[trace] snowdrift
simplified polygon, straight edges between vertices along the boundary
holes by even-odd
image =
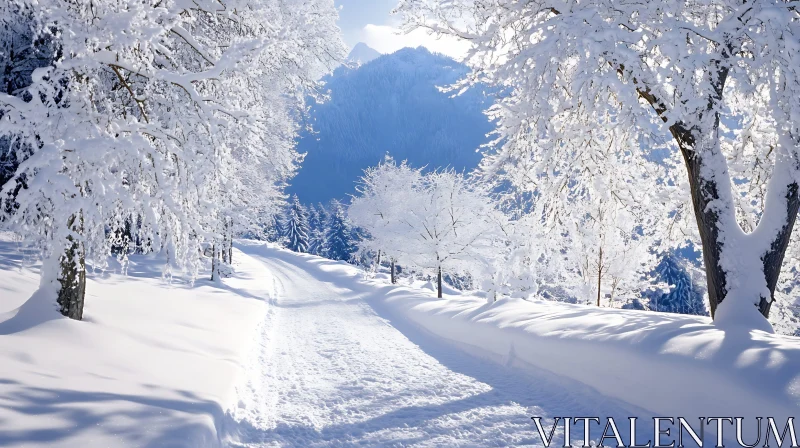
[[[502,299],[491,305],[479,298],[454,295],[440,299],[421,296],[417,291],[397,287],[382,300],[394,313],[402,315],[428,331],[502,364],[519,367],[534,366],[583,383],[610,397],[616,398],[649,411],[655,416],[690,417],[710,416],[773,417],[782,419],[798,414],[800,399],[800,342],[797,338],[773,335],[758,331],[746,332],[717,329],[705,318],[639,311],[595,308],[542,301],[529,302],[521,299]]]
[[[60,316],[47,296],[37,291],[39,280],[38,269],[20,268],[21,259],[13,243],[0,242],[0,417],[0,447],[192,447],[219,447],[228,408],[236,403],[236,386],[267,308],[263,299],[270,296],[270,274],[261,265],[237,251],[233,252],[237,274],[218,285],[201,278],[192,286],[178,278],[170,284],[160,276],[163,260],[134,256],[127,276],[111,273],[89,274],[84,321],[72,321]]]
[[[504,298],[490,305],[485,299],[449,290],[443,299],[435,299],[435,292],[426,288],[387,285],[386,278],[368,278],[354,267],[313,257],[296,255],[305,269],[316,269],[329,276],[348,277],[355,288],[377,287],[371,303],[378,312],[392,319],[406,319],[425,331],[452,342],[455,346],[506,366],[543,369],[563,378],[581,383],[612,399],[620,400],[648,413],[645,417],[745,417],[745,436],[755,427],[754,417],[774,417],[785,423],[787,417],[800,415],[800,338],[750,331],[717,328],[705,317],[591,307],[545,301]],[[731,428],[724,436],[734,436]]]

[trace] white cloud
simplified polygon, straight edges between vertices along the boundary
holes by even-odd
[[[433,52],[444,54],[458,60],[463,60],[470,46],[469,42],[450,36],[437,37],[426,30],[418,29],[406,34],[393,26],[368,24],[362,30],[362,41],[379,52],[386,54],[394,52],[402,48],[423,46]]]

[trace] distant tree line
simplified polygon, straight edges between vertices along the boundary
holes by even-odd
[[[300,253],[308,253],[339,261],[354,262],[359,238],[359,230],[353,226],[347,216],[346,207],[337,200],[333,200],[326,206],[321,203],[306,205],[301,204],[298,197],[294,194],[282,213],[273,219],[271,228],[267,230],[268,239],[281,244],[288,249]]]

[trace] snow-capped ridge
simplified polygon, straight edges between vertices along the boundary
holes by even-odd
[[[303,132],[298,143],[298,151],[306,154],[301,168],[287,192],[297,194],[303,203],[325,202],[354,193],[355,183],[365,168],[377,164],[387,152],[399,160],[407,160],[415,166],[427,166],[431,169],[448,166],[460,171],[477,167],[481,157],[475,150],[488,141],[487,135],[492,129],[492,125],[482,111],[490,105],[486,97],[476,88],[454,98],[438,89],[456,82],[469,71],[467,67],[445,56],[434,54],[422,47],[402,49],[355,68],[340,67],[324,81],[331,94],[329,100],[312,108],[309,122],[313,127],[313,132]]]
[[[347,58],[347,62],[358,67],[382,56],[382,53],[381,53],[362,42],[358,42],[351,50]]]

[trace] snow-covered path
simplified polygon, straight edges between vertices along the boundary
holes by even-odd
[[[533,375],[478,359],[446,343],[388,315],[375,298],[387,289],[358,282],[352,270],[327,270],[318,259],[254,245],[241,247],[242,251],[262,261],[274,274],[275,297],[244,381],[238,388],[239,405],[224,429],[229,447],[293,446],[476,446],[541,445],[530,416],[602,415],[626,418],[632,408],[611,401],[584,387],[571,384],[543,372]],[[582,437],[576,426],[572,439]]]

